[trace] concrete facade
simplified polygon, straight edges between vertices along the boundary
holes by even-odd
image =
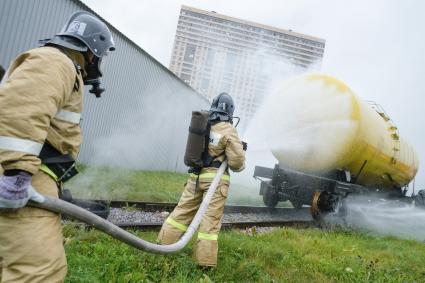
[[[248,120],[252,117],[259,106],[268,89],[273,78],[278,73],[289,71],[285,69],[294,67],[300,69],[318,69],[321,63],[325,46],[325,40],[319,38],[235,18],[227,16],[214,12],[206,11],[186,6],[182,6],[180,13],[170,65],[170,69],[184,81],[204,96],[210,100],[219,93],[224,91],[230,93],[236,102],[236,114]]]

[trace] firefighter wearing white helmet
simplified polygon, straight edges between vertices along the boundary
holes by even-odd
[[[25,206],[28,200],[43,201],[42,195],[58,197],[61,184],[76,174],[74,164],[81,144],[80,123],[83,101],[84,85],[92,85],[90,92],[98,96],[105,90],[100,87],[99,79],[102,75],[100,68],[102,58],[110,51],[115,49],[111,33],[106,24],[88,12],[76,12],[69,18],[62,31],[49,40],[42,41],[42,47],[27,51],[20,55],[11,63],[0,86],[0,163],[5,173],[0,178],[0,282],[63,282],[67,272],[67,265],[64,250],[60,219],[60,215],[44,210]]]
[[[209,141],[202,168],[191,168],[189,171],[190,175],[188,179],[183,193],[177,206],[164,223],[158,237],[158,242],[165,245],[177,242],[188,227],[201,203],[203,198],[224,159],[228,160],[228,167],[233,171],[238,172],[243,170],[245,166],[245,157],[246,143],[241,142],[238,136],[236,129],[232,126],[233,120],[234,104],[231,96],[226,93],[222,93],[213,100],[209,113],[210,130],[209,135]],[[204,216],[199,228],[194,255],[195,260],[199,266],[215,267],[217,264],[218,242],[218,235],[221,228],[221,221],[228,192],[230,181],[229,171],[227,168]]]

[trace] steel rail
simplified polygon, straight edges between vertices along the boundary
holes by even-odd
[[[176,207],[177,203],[165,202],[153,202],[137,201],[119,200],[115,200],[93,199],[95,200],[87,199],[75,199],[75,201],[84,201],[97,202],[104,203],[111,208],[133,208],[147,212],[166,211],[172,211]],[[283,214],[296,212],[301,211],[308,211],[311,209],[308,207],[299,208],[285,207],[278,207],[272,208],[261,206],[235,205],[226,205],[224,209],[224,213],[264,213]]]
[[[249,221],[227,222],[222,222],[222,229],[243,229],[255,227],[290,227],[305,228],[315,226],[315,222],[307,220],[306,221],[300,220],[265,220],[263,221]],[[123,229],[131,229],[145,231],[156,231],[160,229],[163,223],[157,222],[114,222],[114,224]]]

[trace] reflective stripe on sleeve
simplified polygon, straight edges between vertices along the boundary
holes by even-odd
[[[187,226],[180,223],[169,217],[168,217],[166,221],[166,223],[167,223],[176,228],[184,232],[186,231],[188,227]]]
[[[203,173],[199,175],[199,177],[199,178],[200,180],[205,179],[214,179],[216,173]],[[229,181],[230,180],[230,176],[228,175],[223,175],[221,178],[221,180],[225,181]],[[198,175],[194,174],[195,173],[190,173],[190,177],[195,178],[197,178],[198,176]]]
[[[58,178],[56,174],[52,171],[44,164],[42,164],[40,168],[40,172],[41,171],[45,173],[51,177],[56,181],[58,181]]]
[[[204,240],[217,241],[218,239],[218,235],[216,234],[210,234],[198,232],[198,239]]]
[[[31,140],[17,138],[2,136],[0,136],[0,150],[15,151],[27,153],[35,155],[39,155],[43,146],[43,144],[35,142]]]
[[[59,110],[55,116],[55,118],[61,120],[75,124],[79,124],[81,119],[81,114],[79,113],[69,111],[65,110],[61,109],[63,110]]]

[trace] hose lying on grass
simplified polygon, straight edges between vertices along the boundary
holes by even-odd
[[[122,229],[110,222],[88,211],[70,203],[57,198],[45,196],[45,201],[41,203],[31,202],[28,203],[29,206],[45,209],[54,212],[64,214],[70,217],[88,224],[113,237],[135,248],[149,252],[164,254],[173,253],[178,251],[185,247],[197,230],[202,219],[214,194],[227,166],[227,161],[224,161],[219,168],[216,175],[211,184],[197,212],[187,230],[177,243],[166,245],[162,245],[154,244],[139,238],[136,236]]]

